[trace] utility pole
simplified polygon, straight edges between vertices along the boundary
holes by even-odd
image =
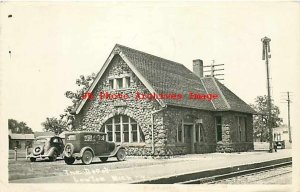
[[[292,143],[291,133],[290,118],[290,103],[292,102],[290,98],[291,97],[290,93],[292,92],[286,91],[288,92],[283,92],[287,94],[286,96],[288,97],[283,100],[287,102],[283,102],[286,103],[288,104],[288,123],[289,137],[289,142]]]
[[[9,55],[11,60],[11,56],[12,52],[13,51],[9,50]],[[10,14],[9,13],[8,18],[12,18],[12,14]]]
[[[262,60],[265,60],[266,65],[267,79],[267,83],[268,99],[267,103],[268,113],[268,119],[267,123],[269,131],[269,152],[272,153],[273,151],[273,133],[271,121],[271,100],[270,86],[269,67],[269,58],[271,58],[271,55],[269,55],[270,51],[270,43],[271,39],[267,37],[265,37],[261,39],[263,45],[263,49]]]
[[[205,76],[210,76],[215,78],[218,80],[224,80],[224,78],[217,78],[215,77],[217,76],[221,76],[225,74],[219,74],[221,73],[215,74],[215,71],[221,71],[225,70],[223,68],[221,69],[216,69],[216,67],[222,66],[225,64],[215,64],[215,60],[212,60],[212,61],[211,65],[204,66],[202,66],[207,68],[208,66],[210,69],[203,72],[209,72],[210,74],[211,75],[207,75]]]

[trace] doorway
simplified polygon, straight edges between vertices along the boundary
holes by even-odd
[[[194,147],[193,136],[193,124],[185,124],[184,127],[184,142],[186,145],[187,153],[195,153]]]

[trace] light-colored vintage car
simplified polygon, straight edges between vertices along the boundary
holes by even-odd
[[[57,136],[39,136],[34,140],[32,149],[31,150],[29,156],[28,156],[31,162],[35,162],[37,158],[43,159],[47,158],[51,161],[55,161],[57,158],[59,156],[63,154],[64,146],[63,139]]]
[[[125,148],[119,144],[113,143],[115,142],[110,142],[106,141],[106,133],[101,132],[81,131],[77,131],[75,132],[65,132],[65,138],[64,159],[66,164],[73,164],[77,160],[81,160],[83,164],[90,164],[94,157],[99,157],[102,162],[106,162],[108,158],[112,157],[116,157],[119,162],[125,160],[126,156]]]

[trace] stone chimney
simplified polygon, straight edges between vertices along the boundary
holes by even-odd
[[[203,76],[203,61],[199,59],[195,59],[197,60],[193,60],[193,69],[194,75],[195,73],[198,77],[202,78]]]

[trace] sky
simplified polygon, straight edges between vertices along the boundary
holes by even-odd
[[[5,121],[10,118],[25,122],[35,131],[42,131],[41,123],[48,117],[58,117],[71,102],[63,94],[69,90],[76,90],[75,80],[81,75],[88,75],[99,71],[116,43],[136,49],[183,64],[192,71],[192,59],[202,59],[205,65],[210,65],[213,59],[218,64],[224,64],[224,84],[247,103],[253,103],[257,96],[267,94],[266,81],[266,66],[262,58],[262,46],[261,39],[265,36],[271,38],[271,53],[270,66],[272,93],[275,105],[279,105],[284,123],[287,123],[287,103],[280,103],[285,91],[292,91],[291,118],[291,125],[296,128],[299,124],[296,120],[300,109],[299,104],[300,40],[300,4],[295,2],[266,2],[262,3],[228,2],[145,2],[118,2],[109,3],[105,2],[57,2],[53,3],[37,2],[26,3],[22,2],[1,2],[0,61],[0,96],[1,118]]]

